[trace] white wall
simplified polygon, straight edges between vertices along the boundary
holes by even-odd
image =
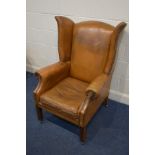
[[[97,20],[106,22],[110,24],[115,25],[121,21],[125,21],[128,24],[128,0],[27,0],[27,60],[27,71],[35,72],[35,70],[47,65],[58,61],[57,42],[57,27],[56,22],[54,18],[55,15],[63,15],[68,17],[72,19],[76,22],[86,20]],[[125,29],[120,38],[118,46],[118,53],[116,66],[112,81],[110,93],[110,98],[123,103],[128,104],[129,96],[128,98],[129,90],[129,76],[128,72],[129,68],[129,31],[128,26]]]

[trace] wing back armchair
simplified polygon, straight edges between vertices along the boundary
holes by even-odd
[[[43,117],[42,108],[49,112],[80,127],[80,137],[81,141],[85,141],[86,137],[86,129],[87,125],[102,104],[107,104],[110,86],[111,79],[113,71],[114,61],[116,53],[116,49],[118,37],[121,31],[122,31],[126,24],[122,22],[115,27],[111,25],[102,22],[96,21],[87,21],[78,23],[74,23],[73,21],[68,18],[61,16],[55,16],[58,26],[58,47],[59,57],[60,61],[54,64],[48,66],[39,70],[35,73],[39,80],[38,86],[34,91],[34,96],[36,103],[36,108],[38,119],[42,121]]]

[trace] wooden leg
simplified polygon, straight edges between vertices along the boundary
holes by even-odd
[[[36,105],[36,109],[38,120],[42,121],[43,119],[43,114],[42,109],[37,106]]]
[[[85,142],[86,139],[87,131],[86,127],[80,127],[80,140],[83,142]]]
[[[104,102],[104,106],[107,107],[108,107],[108,97],[106,97]]]

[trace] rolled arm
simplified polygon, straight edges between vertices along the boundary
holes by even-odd
[[[90,94],[91,91],[93,93],[91,93],[93,97],[96,97],[102,93],[104,93],[102,91],[106,86],[107,83],[110,79],[110,75],[104,74],[104,73],[100,75],[93,80],[87,88],[86,90],[86,94]]]
[[[70,68],[70,63],[69,61],[67,62],[59,62],[48,66],[37,71],[35,74],[39,79],[39,82],[35,90],[34,89],[34,94],[37,101],[39,100],[39,96],[46,91],[51,88],[60,81],[64,79],[64,78],[68,76]]]
[[[91,105],[95,103],[94,101],[97,101],[98,97],[102,98],[109,88],[108,86],[110,81],[108,80],[111,80],[111,75],[108,75],[104,73],[100,75],[93,80],[87,88],[86,91],[86,96],[84,101],[81,105],[78,112],[80,117],[80,122],[79,120],[80,126],[85,126],[87,122],[88,122],[90,118],[88,120],[87,113],[88,113],[93,110],[90,109],[92,108],[96,108],[96,110],[98,106],[100,103],[96,103],[99,104],[97,105]]]

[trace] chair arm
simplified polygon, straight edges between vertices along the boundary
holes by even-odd
[[[79,114],[80,120],[79,122],[82,127],[86,125],[89,120],[87,120],[87,116],[88,114],[95,105],[94,105],[99,98],[98,97],[102,98],[102,97],[106,92],[108,88],[109,90],[109,87],[108,86],[110,81],[108,80],[111,80],[111,75],[106,75],[108,74],[103,73],[93,80],[87,88],[86,91],[86,96],[84,101],[81,105],[78,112]],[[99,104],[101,103],[97,103],[96,108]]]
[[[87,93],[92,92],[92,94],[91,94],[93,98],[96,97],[102,93],[104,93],[102,91],[106,86],[107,82],[111,79],[111,76],[104,73],[102,73],[102,74],[95,78],[90,84],[87,88],[86,90],[86,94],[89,94]]]
[[[68,76],[70,68],[70,63],[69,61],[67,62],[58,62],[56,63],[43,68],[37,71],[35,74],[39,79],[39,82],[36,88],[33,93],[34,93],[35,97],[35,98],[38,102],[39,100],[40,95],[46,91],[51,88],[55,85],[60,81],[64,79],[64,78]]]
[[[79,121],[79,125],[82,127],[84,123],[84,118],[88,108],[90,105],[91,103],[92,105],[93,96],[93,92],[88,92],[88,93],[85,98],[85,99],[81,105],[78,111],[79,117],[80,118]]]

